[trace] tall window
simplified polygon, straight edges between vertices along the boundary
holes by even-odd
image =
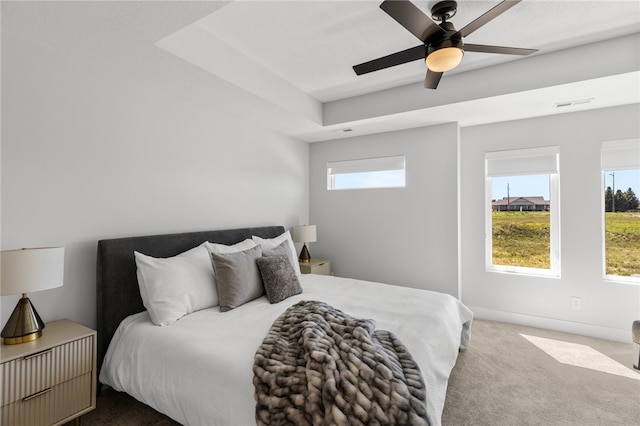
[[[486,153],[486,260],[487,270],[502,272],[511,272],[542,275],[559,276],[560,270],[558,147],[546,147],[494,152]]]
[[[603,179],[602,197],[603,215],[604,275],[612,279],[636,282],[640,282],[640,209],[638,197],[640,193],[640,139],[624,140],[603,142],[601,150],[601,164]]]
[[[333,190],[377,188],[394,188],[405,187],[405,157],[403,156],[394,156],[341,161],[327,162],[327,190]]]

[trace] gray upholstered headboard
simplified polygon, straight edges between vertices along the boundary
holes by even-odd
[[[284,233],[284,226],[270,226],[268,227],[244,228],[239,229],[183,233],[99,240],[97,251],[97,292],[98,372],[100,368],[109,344],[120,322],[128,316],[145,310],[141,298],[137,281],[134,250],[155,257],[171,257],[197,246],[206,241],[225,244],[234,244],[255,235],[264,238],[272,238]]]

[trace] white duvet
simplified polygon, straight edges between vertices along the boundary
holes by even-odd
[[[459,347],[468,345],[473,313],[456,299],[447,294],[329,276],[304,275],[299,278],[304,292],[272,306],[264,296],[228,312],[222,312],[216,307],[195,312],[166,327],[153,325],[146,311],[131,316],[122,321],[109,346],[100,375],[100,381],[119,391],[123,391],[184,425],[231,425],[236,426],[255,425],[255,405],[252,367],[254,355],[274,320],[290,306],[302,300],[321,300],[354,317],[376,319],[376,329],[392,330],[407,347],[422,370],[427,390],[427,407],[431,425],[440,425],[449,375],[456,361]]]

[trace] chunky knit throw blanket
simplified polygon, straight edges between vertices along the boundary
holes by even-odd
[[[427,425],[425,387],[421,372],[407,349],[392,332],[375,330],[375,321],[354,318],[322,302],[304,301],[291,307],[276,320],[255,355],[254,376],[256,407],[256,418],[258,425]]]

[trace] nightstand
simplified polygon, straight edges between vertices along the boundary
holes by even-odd
[[[316,259],[312,258],[309,262],[299,262],[300,268],[302,274],[332,275],[331,266],[331,261],[326,259]]]
[[[96,408],[96,332],[69,320],[60,320],[47,323],[42,336],[38,339],[30,342],[14,345],[2,345],[0,357],[0,381],[2,385],[0,424],[16,426],[25,425],[61,425],[80,416]]]

